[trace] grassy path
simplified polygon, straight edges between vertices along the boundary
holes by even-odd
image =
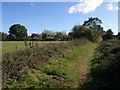
[[[64,58],[56,58],[58,59],[53,58],[53,60],[52,60],[50,65],[45,66],[47,69],[46,73],[50,72],[51,73],[52,73],[54,72],[57,76],[56,75],[57,79],[52,79],[55,80],[60,81],[60,82],[59,86],[60,85],[63,87],[76,88],[80,87],[81,80],[82,81],[85,77],[85,76],[88,72],[90,61],[93,57],[95,49],[97,46],[97,44],[93,43],[89,43],[83,46],[75,47],[71,50],[69,52]],[[46,82],[49,82],[50,78],[49,80]],[[45,68],[44,70],[42,71],[46,70]],[[65,75],[62,74],[64,73]],[[51,78],[51,75],[50,76]]]
[[[67,73],[68,77],[74,82],[71,82],[71,87],[76,88],[74,87],[79,87],[81,80],[85,78],[84,75],[86,75],[88,71],[90,60],[92,59],[93,55],[94,52],[97,45],[93,43],[90,43],[83,46],[77,47],[71,52],[72,53],[68,55],[70,59],[71,58],[74,57],[74,60],[67,65]]]
[[[83,46],[75,47],[73,49],[69,50],[67,54],[65,56],[61,57],[54,57],[49,60],[49,64],[45,64],[44,66],[38,67],[32,69],[27,67],[25,68],[24,73],[22,76],[23,77],[25,77],[19,81],[14,81],[12,82],[10,87],[27,87],[44,88],[63,88],[79,88],[80,86],[81,80],[84,79],[84,76],[88,71],[90,60],[92,59],[95,49],[97,46],[97,44],[93,43],[89,43]]]

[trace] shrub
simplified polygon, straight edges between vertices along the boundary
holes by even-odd
[[[7,53],[4,55],[3,56],[2,61],[2,65],[3,73],[2,73],[4,77],[2,77],[3,81],[3,87],[6,88],[9,83],[9,85],[13,84],[10,82],[15,80],[18,81],[20,81],[18,80],[22,78],[20,77],[24,74],[23,71],[24,73],[24,68],[27,67],[31,69],[36,69],[36,68],[44,66],[45,64],[49,64],[51,56],[52,57],[64,57],[68,50],[75,46],[83,45],[89,41],[85,40],[78,40],[80,41],[74,40],[76,41],[66,43],[52,44],[47,44],[43,46],[35,46],[28,48],[27,48],[24,50],[19,51],[11,53]],[[47,68],[45,71],[45,72],[52,73],[57,75],[61,75],[65,74],[62,70],[59,72],[55,71],[58,69],[53,67],[52,70],[51,72],[51,70]]]
[[[105,88],[111,88],[113,89],[120,88],[119,85],[120,87],[120,71],[119,73],[120,67],[120,41],[118,40],[110,40],[102,43],[101,44],[97,49],[97,51],[101,53],[101,55],[100,55],[96,58],[93,59],[91,63],[91,67],[89,75],[91,79],[91,83],[92,81],[97,87],[98,85],[98,88],[104,87]]]

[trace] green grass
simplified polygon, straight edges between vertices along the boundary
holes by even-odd
[[[24,41],[2,41],[1,40],[0,45],[2,48],[0,48],[0,49],[4,55],[5,52],[6,53],[11,52],[9,53],[20,50],[25,49]],[[38,41],[37,40],[38,45],[42,45],[50,43],[50,41]],[[51,43],[59,43],[62,41],[51,41]],[[32,43],[32,41],[29,41],[28,42],[27,40],[28,46],[30,42]],[[34,44],[37,42],[35,41],[33,41]],[[63,42],[65,42],[64,40]]]
[[[88,71],[91,58],[92,59],[95,49],[97,46],[97,44],[93,43],[90,43],[86,44],[86,45],[73,48],[73,50],[69,51],[69,55],[68,53],[65,57],[61,58],[53,58],[50,63],[50,64],[43,67],[38,70],[43,71],[43,73],[50,74],[50,75],[47,75],[51,77],[51,75],[64,78],[63,79],[63,81],[59,80],[57,80],[61,82],[60,83],[61,87],[63,87],[78,88],[79,87],[82,79],[86,77],[83,76],[88,73]],[[46,82],[49,82],[49,78],[48,81]]]
[[[95,43],[91,43],[91,42],[81,46],[75,47],[71,49],[69,49],[67,54],[65,56],[61,57],[54,57],[50,58],[49,63],[50,64],[46,64],[43,66],[37,67],[33,69],[27,68],[25,69],[27,70],[23,70],[24,72],[25,73],[21,76],[22,78],[20,80],[16,81],[12,81],[12,87],[28,87],[43,88],[48,88],[46,87],[55,88],[61,87],[65,88],[69,87],[70,88],[76,88],[80,87],[81,80],[85,77],[83,76],[88,73],[88,72],[90,61],[94,55],[95,49],[97,46],[97,44]],[[8,42],[3,42],[3,49],[7,51],[5,52],[8,52],[7,48],[9,49],[8,46],[12,48],[10,50],[15,49],[15,45],[19,45],[19,50],[25,48],[23,42],[17,42],[19,41],[14,42],[10,41],[11,42],[6,41]],[[45,44],[50,42],[37,42],[40,44]],[[60,43],[58,42],[51,42],[54,43]],[[11,87],[11,84],[10,86],[7,87]],[[5,47],[6,45],[6,49]]]
[[[71,82],[71,86],[75,88],[78,87],[79,87],[79,85],[81,81],[79,81],[85,78],[84,75],[86,75],[88,72],[90,61],[92,59],[95,49],[97,45],[93,43],[90,43],[83,46],[81,46],[79,47],[74,49],[72,53],[68,55],[69,59],[69,60],[73,60],[67,65],[67,70],[66,70],[68,77],[74,82]]]

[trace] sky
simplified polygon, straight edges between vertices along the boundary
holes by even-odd
[[[44,31],[45,29],[56,32],[58,31],[67,32],[67,33],[71,31],[74,25],[81,25],[85,22],[84,21],[88,20],[89,17],[97,17],[102,20],[103,24],[101,25],[103,26],[105,31],[111,28],[115,35],[116,34],[118,33],[118,5],[117,0],[113,2],[103,2],[103,0],[82,0],[79,2],[2,2],[2,31],[8,33],[10,26],[12,26],[14,24],[19,24],[23,25],[27,28],[28,32],[29,36],[30,35],[33,33],[40,33]]]

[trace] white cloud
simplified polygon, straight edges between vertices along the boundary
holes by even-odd
[[[106,9],[110,11],[117,10],[118,10],[118,6],[113,6],[112,2],[111,4],[108,4],[106,8],[108,8]]]
[[[104,0],[104,2],[119,2],[120,0]]]
[[[79,12],[84,13],[94,12],[98,6],[100,6],[103,2],[103,0],[82,0],[78,3],[80,4],[77,4],[69,8],[68,13],[79,13],[77,12],[81,13]]]
[[[113,4],[108,4],[106,8],[110,11],[114,10]]]
[[[33,7],[36,5],[34,3],[30,3],[30,6]]]

